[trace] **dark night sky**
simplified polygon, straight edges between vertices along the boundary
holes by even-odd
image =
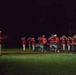
[[[31,0],[21,1],[13,1],[9,0],[11,1],[1,1],[0,3],[0,7],[1,11],[0,18],[0,30],[4,31],[3,32],[3,35],[7,35],[8,37],[6,41],[4,42],[6,46],[11,47],[17,47],[21,45],[21,40],[19,39],[23,36],[25,36],[27,38],[30,36],[35,37],[42,36],[44,34],[47,36],[51,36],[51,34],[58,34],[60,36],[67,33],[65,31],[65,25],[70,24],[68,23],[71,23],[69,22],[74,20],[75,22],[76,16],[76,2],[75,0],[71,1],[63,0],[44,0],[46,1],[40,0],[35,0],[29,1]],[[68,33],[66,34],[71,35],[72,34]]]

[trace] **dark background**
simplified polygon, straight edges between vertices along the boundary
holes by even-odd
[[[75,0],[69,0],[71,1],[65,0],[44,0],[46,1],[40,0],[34,0],[18,1],[13,1],[9,0],[11,1],[0,1],[0,29],[2,31],[2,35],[4,36],[8,36],[8,38],[7,39],[3,41],[3,46],[6,47],[21,47],[21,37],[24,36],[26,37],[26,39],[31,36],[31,37],[35,37],[37,40],[37,37],[42,36],[44,33],[47,37],[52,35],[53,34],[58,34],[58,36],[61,36],[65,34],[67,36],[71,36],[75,34],[76,33],[75,29],[76,30],[76,2]]]

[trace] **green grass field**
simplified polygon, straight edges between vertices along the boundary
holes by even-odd
[[[71,54],[65,53],[50,53],[46,52],[48,53],[36,52],[31,51],[33,50],[28,50],[28,49],[25,51],[24,51],[20,49],[3,49],[2,52],[2,56],[0,56],[0,75],[76,75],[76,54],[69,53]]]

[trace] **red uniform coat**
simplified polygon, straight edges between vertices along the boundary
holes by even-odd
[[[42,38],[42,44],[46,44],[47,42],[47,38]]]
[[[65,39],[62,39],[62,44],[65,44]]]
[[[0,38],[0,44],[2,44],[3,37],[1,35]]]
[[[22,44],[25,44],[25,40],[22,40]]]
[[[70,39],[68,39],[67,42],[67,44],[70,44]]]
[[[35,40],[32,40],[32,45],[36,44],[35,43]]]
[[[60,40],[59,37],[56,37],[55,39],[55,43],[59,43]]]
[[[72,44],[75,44],[75,40],[73,38],[72,40]]]

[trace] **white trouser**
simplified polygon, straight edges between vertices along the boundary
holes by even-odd
[[[65,50],[65,44],[62,44],[63,48],[61,49]]]
[[[31,44],[29,44],[29,51],[31,48]]]
[[[1,54],[2,45],[0,43],[0,56]]]
[[[35,50],[35,45],[32,45],[32,50]]]
[[[68,45],[68,50],[70,50],[70,45]]]
[[[23,50],[25,50],[25,44],[23,44]]]

